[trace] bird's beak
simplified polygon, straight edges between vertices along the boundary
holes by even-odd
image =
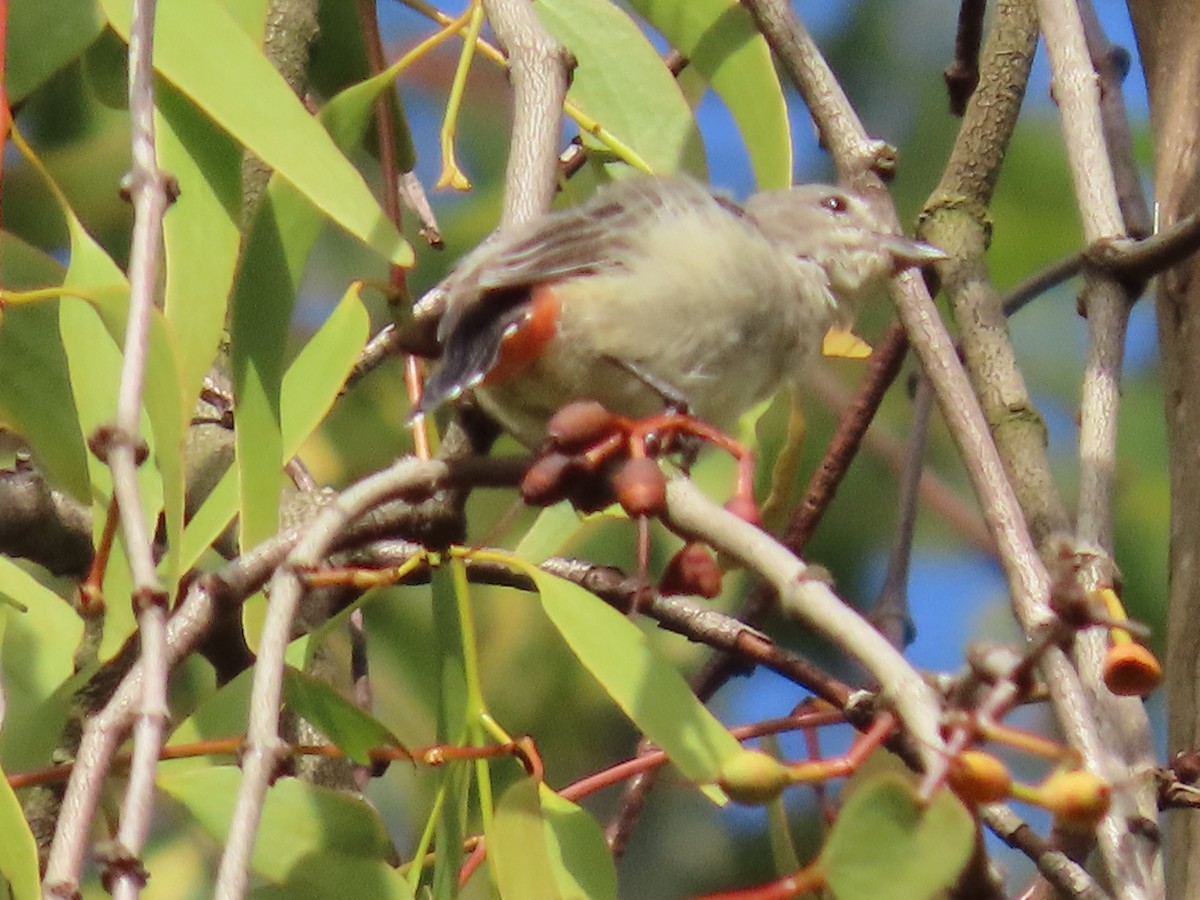
[[[948,254],[932,244],[898,235],[888,234],[879,236],[884,248],[891,253],[895,261],[897,271],[912,265],[921,265],[942,260],[949,259]]]

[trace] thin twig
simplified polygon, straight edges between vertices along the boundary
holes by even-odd
[[[1200,215],[1190,213],[1158,233],[1140,240],[1124,239],[1101,241],[1089,247],[1085,254],[1087,263],[1124,280],[1149,278],[1175,265],[1193,255],[1200,246]]]
[[[743,4],[802,96],[818,128],[823,146],[828,149],[841,181],[865,193],[877,194],[883,190],[881,184],[869,175],[888,175],[894,166],[894,150],[882,141],[871,139],[852,110],[847,96],[788,0],[743,0]]]
[[[261,636],[251,695],[246,750],[242,762],[243,774],[217,877],[214,895],[222,900],[240,900],[246,890],[250,858],[262,813],[265,793],[287,748],[278,731],[285,651],[304,586],[298,570],[317,566],[349,522],[376,505],[440,484],[449,471],[444,463],[406,458],[354,485],[321,510],[272,579],[269,588],[270,603]]]
[[[1078,6],[1066,0],[1037,0],[1038,13],[1049,53],[1054,90],[1061,114],[1066,148],[1086,240],[1090,244],[1124,236],[1126,231],[1101,112],[1100,83],[1092,63]],[[1080,543],[1110,552],[1121,365],[1130,302],[1121,283],[1091,272],[1085,278],[1084,301],[1088,319],[1089,340],[1081,396],[1081,423],[1079,441],[1079,493],[1076,535]],[[1092,769],[1116,782],[1130,771],[1148,768],[1153,760],[1148,721],[1139,702],[1111,697],[1100,685],[1099,668],[1104,650],[1102,639],[1092,634],[1078,641],[1076,658],[1091,695],[1089,706],[1109,737],[1103,741],[1090,729],[1067,733]],[[1118,897],[1131,899],[1161,896],[1163,887],[1161,863],[1155,843],[1132,838],[1126,824],[1133,815],[1152,818],[1155,812],[1152,784],[1126,782],[1114,795],[1114,809],[1096,832],[1102,856]],[[1085,590],[1101,586],[1112,566],[1105,560],[1080,572]]]
[[[818,632],[865,668],[884,689],[885,695],[911,736],[928,778],[939,780],[946,767],[940,730],[940,704],[935,693],[895,648],[861,616],[839,598],[793,554],[767,534],[706,499],[688,480],[672,479],[668,485],[667,523],[681,535],[699,540],[735,558],[771,583],[785,612]]]
[[[935,471],[927,467],[922,472],[918,485],[919,499],[935,516],[943,520],[957,536],[980,553],[995,557],[995,545],[970,497],[961,496]],[[866,451],[889,467],[897,479],[903,478],[909,456],[904,442],[880,423],[872,421],[862,437],[862,444]],[[846,412],[861,403],[860,396],[853,396],[831,373],[813,372],[805,389],[839,414],[838,433],[844,428]],[[822,471],[829,459],[828,455],[817,471]],[[810,487],[816,483],[815,475]],[[803,548],[792,548],[800,552]]]
[[[147,674],[145,657],[134,663],[101,711],[86,721],[74,765],[61,803],[60,826],[55,832],[46,867],[44,886],[48,895],[68,897],[78,894],[79,876],[91,823],[105,777],[114,755],[138,714]],[[299,537],[294,533],[285,533],[248,552],[216,573],[202,577],[193,584],[166,626],[166,664],[172,667],[190,653],[209,628],[220,605],[229,598],[240,600],[257,590]]]
[[[1048,844],[1027,824],[1006,805],[992,805],[980,808],[980,818],[1004,842],[1023,853],[1037,865],[1039,871],[1044,878],[1073,900],[1111,900],[1110,896],[1098,886],[1084,868],[1061,852]]]
[[[500,227],[504,228],[527,221],[549,209],[557,186],[557,159],[563,102],[566,96],[570,63],[568,54],[543,28],[531,5],[521,0],[483,0],[489,21],[508,58],[509,71],[514,93],[512,130]]]
[[[150,320],[154,307],[162,254],[162,221],[170,201],[167,177],[159,168],[155,149],[153,43],[156,0],[134,0],[129,43],[129,87],[132,163],[130,189],[135,215],[129,268],[130,299],[115,423],[107,451],[133,583],[132,601],[137,614],[141,654],[145,669],[141,706],[134,732],[132,762],[116,840],[118,864],[109,870],[114,898],[136,898],[147,877],[139,859],[149,828],[153,810],[154,780],[168,710],[166,696],[167,669],[165,644],[166,596],[157,574],[136,472],[143,451],[139,432]],[[176,448],[165,447],[163,453],[177,452]]]
[[[979,82],[979,59],[986,0],[961,0],[955,42],[955,60],[943,73],[948,92],[950,110],[953,115],[963,116],[969,99]]]
[[[894,537],[883,585],[869,619],[893,645],[902,650],[912,642],[914,631],[908,600],[908,585],[921,478],[924,467],[928,428],[933,402],[933,393],[927,379],[918,373],[904,464],[899,483],[898,512]]]

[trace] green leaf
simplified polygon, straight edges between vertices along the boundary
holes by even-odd
[[[296,188],[339,225],[400,267],[413,265],[413,251],[389,221],[359,173],[339,150],[238,23],[215,0],[166,0],[157,6],[155,38],[156,69],[217,123]],[[130,10],[125,0],[100,0],[112,28],[128,41]]]
[[[577,59],[568,96],[578,107],[633,150],[657,172],[686,171],[700,178],[707,176],[703,144],[689,104],[656,50],[626,13],[608,0],[539,0],[534,6],[543,24]],[[597,146],[596,140],[584,135],[590,146]]]
[[[14,104],[25,98],[57,71],[80,56],[102,31],[103,21],[95,4],[89,0],[15,0],[10,7],[7,26],[7,65],[4,73],[9,104]]]
[[[545,611],[578,658],[635,724],[649,739],[662,748],[685,776],[697,783],[714,783],[724,761],[743,751],[729,731],[697,700],[678,671],[655,652],[644,633],[627,618],[579,586],[514,560],[509,561],[536,582]]]
[[[456,592],[457,587],[451,564],[432,567],[430,585],[436,647],[438,651],[437,741],[442,744],[459,745],[466,739],[468,692],[463,635]],[[462,845],[466,832],[471,767],[460,763],[442,766],[437,770],[439,803],[435,825],[435,844],[436,856],[432,884],[433,897],[438,900],[456,897],[458,890],[458,873],[463,857]]]
[[[0,330],[0,421],[21,435],[28,444],[50,483],[68,492],[78,500],[90,503],[87,453],[69,380],[66,357],[59,334],[59,300],[41,303],[15,305],[5,310]],[[0,240],[0,245],[11,237],[6,233]]]
[[[300,352],[284,376],[282,384],[281,409],[282,452],[279,465],[294,455],[322,421],[334,402],[367,337],[369,320],[359,294],[359,286],[353,285],[326,321]],[[185,529],[181,557],[185,566],[191,566],[226,527],[235,515],[238,498],[237,472],[231,469],[219,481]]]
[[[232,303],[232,365],[238,414],[235,423],[240,492],[242,546],[252,546],[276,531],[279,493],[283,485],[280,393],[292,312],[307,258],[320,230],[321,219],[317,209],[288,182],[273,176],[250,231]],[[358,145],[370,120],[375,96],[391,82],[383,78],[347,90],[327,104],[321,119],[336,147],[346,150]]]
[[[745,142],[759,189],[778,188],[790,185],[792,178],[792,145],[785,99],[769,49],[747,13],[736,0],[689,0],[685,4],[673,0],[630,0],[630,5],[666,37],[672,46],[689,59],[690,67],[704,76],[729,109]]]
[[[158,86],[156,141],[160,165],[177,179],[181,192],[164,219],[165,282],[164,310],[178,345],[181,394],[190,403],[198,395],[203,377],[211,368],[225,325],[227,306],[240,246],[241,191],[243,150],[168,84]]]
[[[566,547],[576,540],[592,518],[580,516],[568,503],[558,503],[542,510],[533,524],[523,535],[514,551],[515,555],[529,562],[537,564],[552,556],[564,553]]]
[[[282,383],[281,418],[284,460],[293,456],[324,420],[334,403],[369,336],[369,316],[361,297],[361,284],[355,283],[350,286],[330,315],[297,356],[285,375]]]
[[[617,900],[617,876],[615,863],[600,826],[589,813],[543,784],[538,787],[544,825],[560,893],[566,898],[586,898],[590,900]]]
[[[221,0],[223,8],[251,39],[257,46],[261,46],[264,38],[268,13],[272,0]]]
[[[903,778],[888,773],[860,785],[843,805],[817,862],[837,900],[874,900],[882,896],[894,900],[928,900],[952,886],[971,857],[975,843],[975,826],[971,815],[949,789],[941,789],[925,809],[919,805],[914,791]]]
[[[357,4],[338,2],[318,3],[318,34],[307,73],[312,90],[323,96],[332,96],[343,92],[358,83],[368,83],[370,75]],[[381,93],[391,110],[394,124],[393,136],[399,172],[411,172],[416,166],[416,154],[404,107],[400,101],[399,80],[390,72],[385,84],[371,89],[372,100]],[[364,137],[368,150],[378,159],[376,130],[371,128]]]
[[[35,455],[39,466],[50,482],[85,503],[91,501],[87,467],[87,454],[70,386],[66,359],[58,329],[58,299],[7,305],[0,320],[0,422],[21,435]],[[0,266],[7,290],[20,291],[60,286],[66,270],[59,262],[10,232],[0,232]]]
[[[505,900],[523,900],[527,898],[541,898],[557,900],[562,897],[547,846],[539,797],[539,785],[532,778],[520,778],[508,788],[497,803],[491,829],[487,832],[488,858],[501,897]]]
[[[370,764],[370,749],[388,746],[404,749],[404,746],[386,726],[335,691],[329,684],[288,666],[284,673],[284,696],[287,707],[312,725],[353,760],[362,765]]]
[[[413,900],[414,895],[402,876],[391,866],[380,860],[372,860],[340,853],[325,852],[302,858],[291,870],[285,882],[280,885],[267,885],[249,894],[253,900],[328,900],[341,897],[357,900]]]
[[[30,768],[48,763],[50,754],[57,742],[66,713],[66,702],[55,699],[59,688],[73,675],[74,655],[83,634],[83,622],[69,604],[10,559],[0,556],[0,594],[24,607],[23,612],[6,605],[0,608],[0,618],[5,623],[3,637],[2,680],[5,687],[7,727],[0,731],[0,749],[5,765],[11,770]],[[17,722],[22,723],[18,732],[11,725]]]
[[[281,778],[268,790],[251,862],[252,869],[260,875],[277,883],[287,879],[292,869],[307,857],[329,852],[367,860],[388,860],[395,854],[387,830],[379,816],[367,803],[342,792],[307,784],[292,778]],[[242,773],[235,765],[178,772],[162,768],[158,777],[159,787],[186,807],[204,829],[219,842],[227,834]]]
[[[67,226],[71,258],[62,283],[63,294],[86,301],[86,305],[69,299],[59,303],[59,322],[81,433],[89,436],[110,422],[116,411],[121,368],[121,350],[128,315],[129,287],[123,273],[80,223],[65,196],[38,159],[25,149],[28,160],[44,181]],[[172,593],[179,574],[179,536],[182,529],[184,492],[183,443],[186,421],[174,348],[169,331],[159,309],[151,309],[144,369],[143,409],[144,416],[139,431],[150,450],[154,465],[140,466],[138,474],[140,497],[148,530],[153,533],[160,508],[165,513],[168,552],[163,564],[167,590]],[[113,653],[133,629],[128,603],[108,602],[105,609],[105,629],[100,655]],[[107,467],[89,453],[87,459],[92,490],[94,530],[106,516],[111,483]],[[123,563],[114,558],[106,574],[111,577]]]
[[[12,900],[35,900],[41,896],[38,855],[35,839],[24,816],[21,803],[0,770],[0,834],[4,834],[4,840],[0,842],[0,872],[7,881],[8,897]]]

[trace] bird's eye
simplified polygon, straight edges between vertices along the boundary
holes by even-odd
[[[821,199],[820,204],[823,207],[836,214],[840,214],[845,213],[848,209],[848,204],[845,196],[836,195],[829,195]]]

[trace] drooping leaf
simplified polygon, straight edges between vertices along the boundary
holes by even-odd
[[[164,218],[165,283],[163,308],[178,344],[181,392],[189,405],[198,394],[202,379],[211,367],[225,327],[227,305],[240,246],[242,149],[173,88],[165,84],[159,87],[156,98],[159,113],[156,136],[159,164],[179,182],[179,195]]]
[[[0,665],[6,698],[6,727],[0,730],[0,756],[10,771],[47,765],[52,750],[57,744],[66,715],[69,697],[60,696],[61,687],[72,677],[75,653],[83,634],[83,624],[78,615],[63,598],[46,587],[12,560],[0,556],[0,595],[22,606],[22,610],[8,604],[0,605],[0,617],[5,621]],[[22,723],[18,729],[11,723]]]
[[[921,807],[912,788],[899,776],[883,774],[860,786],[844,804],[821,852],[818,864],[837,900],[873,900],[885,896],[892,900],[928,900],[952,886],[967,863],[974,848],[975,830],[971,815],[949,789],[940,790],[926,807]]]
[[[562,896],[547,845],[539,796],[539,785],[531,778],[522,778],[515,782],[505,791],[496,805],[492,826],[487,833],[489,862],[501,897],[505,900],[518,900],[537,897],[547,900],[560,900]]]
[[[157,5],[155,34],[155,63],[157,71],[235,138],[289,182],[334,221],[393,263],[406,267],[413,263],[412,250],[391,224],[360,175],[313,118],[248,35],[215,0],[168,0]],[[112,28],[128,41],[130,20],[130,6],[122,0],[99,0]]]
[[[129,284],[118,266],[84,228],[59,187],[15,130],[14,139],[43,180],[68,229],[70,258],[61,288],[65,298],[59,305],[59,328],[66,354],[68,372],[82,435],[90,436],[108,425],[116,414],[129,300]],[[165,515],[168,551],[161,567],[169,593],[179,576],[179,535],[182,530],[184,493],[183,441],[186,422],[176,354],[170,331],[157,307],[151,308],[147,330],[142,392],[143,422],[138,432],[149,450],[151,463],[138,469],[140,499],[147,530],[152,534],[160,509]],[[128,603],[110,602],[105,605],[105,629],[100,652],[103,657],[115,651],[132,631],[133,619]],[[87,458],[91,483],[94,531],[100,528],[106,515],[111,488],[107,467],[90,453]],[[120,579],[124,560],[112,558],[105,579]]]
[[[358,900],[413,900],[414,894],[402,876],[390,865],[382,861],[333,852],[322,852],[300,859],[290,871],[286,880],[278,885],[266,885],[250,893],[251,900],[327,900],[338,897],[354,898]]]
[[[355,705],[336,691],[327,683],[290,667],[284,671],[284,696],[287,707],[305,720],[360,765],[368,765],[370,761],[369,750],[386,746],[403,747],[398,738],[377,719]]]
[[[103,30],[103,18],[92,0],[16,0],[9,8],[7,27],[7,53],[5,82],[9,104],[21,101],[60,69],[79,57]]]
[[[591,900],[617,900],[617,876],[615,863],[600,826],[590,814],[542,784],[539,788],[539,797],[546,834],[550,847],[552,865],[562,896],[570,898],[587,898]]]
[[[35,900],[41,896],[38,856],[36,842],[24,815],[20,801],[4,776],[0,770],[0,831],[5,837],[0,843],[0,873],[7,882],[8,896],[13,900]]]
[[[636,152],[656,173],[687,172],[703,179],[707,172],[702,141],[689,104],[657,51],[627,14],[609,0],[537,0],[534,6],[543,24],[577,59],[568,96],[580,109]],[[599,143],[586,134],[583,139],[594,149]]]
[[[430,586],[436,646],[438,653],[437,741],[447,745],[459,745],[465,741],[467,729],[468,690],[463,635],[452,565],[432,567]],[[442,766],[436,771],[440,804],[435,825],[435,846],[437,851],[432,880],[432,895],[438,900],[457,896],[459,870],[463,857],[462,847],[466,832],[471,766],[458,763]]]
[[[281,392],[287,339],[297,292],[307,259],[321,227],[320,213],[297,188],[277,176],[273,177],[256,213],[232,301],[232,363],[238,415],[235,424],[241,512],[240,526],[243,546],[251,546],[276,531],[278,499],[282,484]],[[370,120],[376,95],[390,83],[383,78],[347,90],[327,104],[321,118],[335,147],[347,152],[359,144]]]
[[[282,453],[279,464],[297,453],[303,443],[321,422],[332,405],[366,338],[368,318],[356,286],[352,286],[327,320],[300,352],[283,378],[281,404]],[[225,528],[236,513],[238,497],[236,472],[231,468],[219,481],[185,528],[181,557],[186,567],[192,565]]]
[[[388,860],[394,853],[385,825],[370,805],[345,793],[305,783],[292,778],[281,778],[274,783],[267,793],[251,862],[252,870],[270,881],[281,882],[288,878],[294,866],[314,855],[331,852],[366,860]],[[159,769],[158,784],[161,789],[185,806],[207,832],[220,842],[227,833],[242,773],[235,765],[175,772],[165,766]]]
[[[704,76],[729,109],[746,145],[759,189],[779,188],[789,185],[792,179],[792,145],[785,99],[768,47],[737,0],[690,0],[686,4],[667,0],[631,0],[630,5],[666,37],[672,46],[688,58],[690,67]]]
[[[32,450],[40,467],[50,483],[68,492],[79,500],[90,502],[86,451],[67,371],[67,364],[58,329],[58,301],[13,306],[5,311],[0,328],[0,421],[21,435]],[[10,238],[5,234],[0,243]]]
[[[741,752],[741,745],[695,697],[678,671],[655,652],[643,632],[628,619],[579,586],[545,573],[535,567],[513,562],[536,583],[545,611],[577,657],[643,733],[666,752],[682,773],[694,782],[708,784],[717,780],[723,761]]]

